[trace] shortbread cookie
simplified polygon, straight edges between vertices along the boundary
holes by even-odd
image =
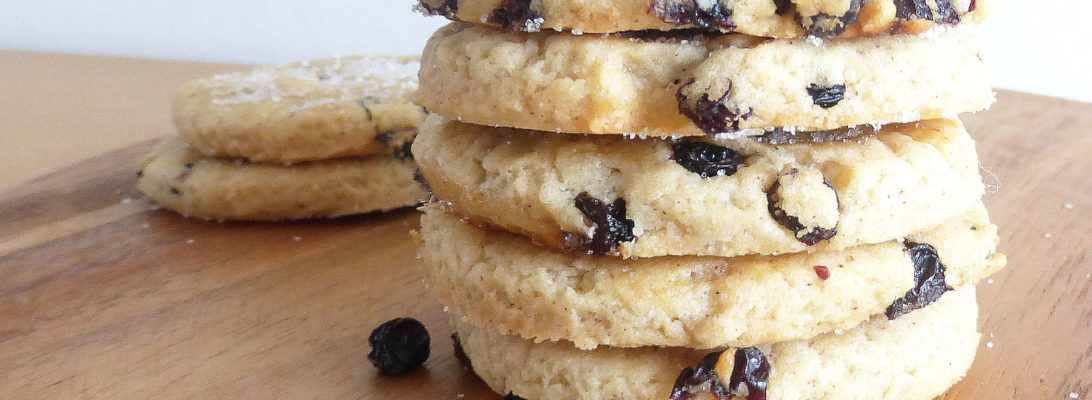
[[[648,33],[574,36],[564,33],[517,33],[478,25],[454,23],[435,33],[423,54],[420,89],[413,98],[431,112],[470,123],[572,133],[614,134],[630,133],[660,136],[695,135],[728,132],[751,136],[767,129],[824,130],[860,124],[915,121],[986,109],[994,98],[978,44],[966,30],[933,32],[929,35],[895,35],[827,41],[819,45],[800,39],[770,41],[736,34],[707,36],[656,36]]]
[[[226,74],[187,83],[180,90],[174,102],[174,118],[180,134],[197,150],[205,155],[246,158],[253,161],[284,163],[326,159],[347,156],[392,154],[405,150],[424,114],[423,110],[409,101],[408,97],[417,87],[416,75],[419,65],[417,58],[405,57],[358,56],[301,62],[278,67],[264,67],[250,71]]]
[[[186,216],[220,220],[275,220],[338,216],[388,210],[417,205],[429,197],[428,188],[414,179],[416,169],[413,160],[391,156],[377,156],[346,158],[319,162],[302,163],[289,166],[251,163],[238,159],[233,160],[206,157],[188,148],[180,138],[169,138],[142,160],[138,187],[161,206]]]
[[[563,254],[536,245],[516,235],[472,227],[433,206],[425,208],[420,234],[427,283],[441,301],[478,325],[536,340],[567,340],[586,350],[600,346],[628,347],[656,345],[701,348],[750,345],[808,338],[833,329],[851,329],[876,314],[882,314],[916,285],[915,278],[931,268],[940,272],[938,285],[960,286],[974,283],[1004,267],[1006,257],[995,253],[997,241],[996,227],[988,222],[984,206],[979,205],[970,215],[949,221],[932,231],[911,235],[904,240],[860,246],[835,252],[797,253],[778,256],[705,257],[685,256],[631,260]]]
[[[930,229],[975,207],[983,193],[973,141],[958,120],[935,120],[889,126],[845,140],[774,145],[765,142],[791,140],[775,135],[742,139],[691,138],[634,140],[619,136],[585,136],[526,131],[466,124],[431,116],[425,122],[413,148],[422,173],[437,196],[462,217],[530,236],[541,244],[569,251],[636,257],[671,255],[717,255],[777,254],[811,250],[837,250],[861,244],[885,242]]]
[[[682,0],[420,0],[419,9],[428,14],[445,16],[450,19],[490,24],[517,31],[534,32],[546,29],[570,31],[575,34],[647,30],[664,30],[692,28],[725,32],[736,32],[765,37],[788,38],[804,35],[823,37],[845,37],[896,32],[917,33],[936,24],[951,25],[979,22],[985,15],[983,6],[989,1],[961,0],[915,1],[899,0],[716,0],[712,1]]]
[[[764,369],[768,374],[764,398],[771,400],[798,399],[823,400],[930,400],[944,392],[963,376],[973,361],[980,340],[976,325],[978,311],[973,287],[964,287],[946,294],[936,303],[892,321],[880,316],[855,329],[825,334],[808,340],[785,342],[745,349],[766,363],[755,363],[753,378],[760,378]],[[700,364],[708,352],[681,348],[602,348],[590,351],[577,349],[567,342],[535,342],[513,336],[500,335],[464,322],[453,316],[461,346],[474,371],[497,393],[512,394],[528,400],[553,399],[670,399],[673,388],[684,374],[682,369]],[[728,388],[730,374],[718,364],[712,377]]]

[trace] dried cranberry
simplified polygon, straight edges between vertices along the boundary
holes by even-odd
[[[976,4],[977,0],[971,0],[970,4],[969,5],[968,12],[972,12],[976,10],[977,5]]]
[[[829,279],[830,275],[830,269],[826,266],[821,265],[817,265],[812,267],[816,274],[821,280],[825,280]]]
[[[744,163],[744,157],[738,152],[729,148],[706,142],[685,140],[673,143],[673,155],[674,161],[690,172],[696,173],[703,178],[709,178],[715,176],[732,176]]]
[[[719,379],[714,369],[716,364],[723,352],[724,351],[708,353],[697,365],[696,368],[686,367],[681,371],[679,376],[676,380],[670,395],[670,400],[689,400],[702,391],[707,390],[711,393],[718,399],[724,399],[729,398],[728,390]],[[704,385],[708,383],[707,387]]]
[[[503,399],[506,400],[527,400],[522,397],[514,394],[510,391],[505,395]]]
[[[905,241],[904,245],[914,265],[914,273],[915,287],[911,289],[902,297],[897,299],[886,309],[885,314],[891,320],[895,319],[910,312],[924,307],[938,300],[944,293],[954,289],[945,282],[945,275],[946,267],[941,263],[936,249],[928,244]]]
[[[724,352],[714,352],[706,355],[696,368],[686,367],[680,374],[675,383],[670,396],[670,400],[687,400],[691,399],[700,392],[707,391],[719,400],[733,399],[738,397],[750,400],[765,400],[771,366],[762,351],[754,347],[735,349],[733,367],[727,388],[716,373],[715,368],[716,364]],[[741,385],[746,387],[746,397],[740,389]]]
[[[393,376],[402,375],[423,364],[428,358],[430,354],[430,337],[425,327],[418,321],[412,318],[395,318],[381,325],[372,331],[368,342],[373,347],[367,358],[382,374]]]
[[[471,361],[466,354],[461,344],[461,341],[457,333],[454,333],[450,336],[453,342],[453,353],[456,359],[460,361],[467,368],[473,371],[473,366]]]
[[[896,8],[896,18],[907,20],[914,19],[922,19],[951,25],[958,24],[961,20],[960,16],[951,0],[933,0],[935,7],[929,5],[930,1],[926,0],[895,0],[894,4]],[[974,6],[972,3],[972,10]]]
[[[585,217],[596,225],[592,239],[584,238],[579,246],[590,255],[611,255],[616,254],[616,248],[619,243],[635,240],[633,233],[634,222],[626,217],[626,204],[624,199],[619,198],[611,203],[606,203],[591,196],[587,192],[582,192],[575,198],[574,205]]]
[[[732,83],[729,82],[727,91],[715,101],[710,100],[709,93],[704,93],[691,105],[689,101],[689,96],[683,92],[696,82],[692,79],[677,90],[676,95],[680,113],[692,120],[699,129],[710,135],[733,132],[739,130],[739,120],[745,120],[753,114],[753,110],[741,111],[740,107],[729,107],[726,103],[731,94]]]
[[[525,32],[538,32],[544,20],[540,14],[531,8],[531,4],[532,0],[504,0],[501,4],[501,8],[494,9],[487,19],[487,22],[500,25],[507,29]]]
[[[793,4],[792,4],[791,0],[772,0],[776,8],[775,13],[778,15],[785,15],[791,8]]]
[[[456,20],[456,15],[458,11],[458,0],[441,0],[439,6],[433,6],[429,3],[436,3],[436,0],[431,1],[419,0],[418,4],[420,9],[429,15],[439,15],[452,20]]]
[[[850,0],[849,7],[845,14],[838,16],[821,13],[809,17],[797,16],[800,24],[810,36],[825,37],[835,37],[844,33],[846,29],[857,21],[863,0]]]
[[[779,200],[776,195],[780,185],[779,181],[775,181],[771,189],[767,192],[768,210],[774,220],[789,230],[793,232],[798,241],[810,246],[814,245],[821,241],[829,239],[836,235],[837,231],[836,227],[830,228],[816,227],[806,232],[807,227],[802,224],[797,216],[790,215],[783,210],[779,204]],[[824,178],[823,183],[832,190],[835,190],[832,184]]]
[[[734,366],[730,380],[729,387],[732,395],[738,395],[735,391],[742,384],[747,387],[747,400],[765,400],[771,366],[767,358],[758,348],[752,347],[738,349],[735,354]]]
[[[664,21],[676,25],[693,25],[708,29],[719,29],[732,32],[737,26],[732,20],[732,10],[719,1],[679,0],[652,0],[647,12],[657,16]]]
[[[838,84],[826,87],[814,84],[810,84],[806,89],[808,93],[813,99],[813,103],[825,109],[833,107],[839,103],[844,97],[846,87],[842,84]]]

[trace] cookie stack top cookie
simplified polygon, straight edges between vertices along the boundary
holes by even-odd
[[[640,21],[662,17],[660,28],[688,26],[694,15],[704,15],[701,6],[707,3],[728,8],[728,15],[764,12],[774,19],[798,21],[797,33],[784,40],[707,30],[637,31],[576,35],[572,31],[524,33],[541,27],[528,21],[565,21],[559,28],[584,29],[571,19],[580,14],[591,22],[612,3],[571,0],[554,2],[504,1],[502,7],[481,15],[481,21],[505,21],[492,15],[517,15],[524,19],[502,23],[504,29],[469,23],[455,23],[438,31],[429,42],[422,58],[421,89],[413,100],[438,114],[464,122],[556,132],[672,136],[733,133],[751,135],[771,130],[826,130],[855,125],[918,121],[985,109],[994,100],[978,43],[965,29],[950,29],[980,19],[981,8],[971,3],[885,1],[868,1],[863,8],[858,1],[801,1],[776,15],[772,2],[636,1],[647,6],[615,9],[611,20],[635,21],[626,28],[647,29]],[[858,18],[884,19],[882,33],[862,38],[849,29],[824,31],[824,36],[803,36],[809,16],[840,15],[831,21],[871,24]],[[423,6],[427,11],[467,19],[486,2],[446,1],[441,5]],[[666,8],[690,17],[679,20],[656,15],[655,11]],[[934,26],[923,34],[898,34],[907,26]],[[840,3],[843,14],[816,14],[815,10],[834,9]],[[752,33],[743,22],[734,31]],[[871,17],[890,13],[895,9],[893,18]]]

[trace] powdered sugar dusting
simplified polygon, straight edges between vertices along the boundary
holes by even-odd
[[[417,72],[420,66],[418,59],[409,57],[352,56],[293,63],[277,67],[263,67],[250,71],[218,75],[199,82],[211,92],[213,104],[226,105],[273,102],[291,102],[292,112],[338,101],[357,101],[367,98],[380,101],[403,100],[417,88]]]

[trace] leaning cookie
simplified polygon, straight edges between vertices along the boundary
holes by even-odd
[[[837,250],[861,244],[885,242],[928,230],[977,206],[984,191],[979,175],[974,143],[958,120],[936,120],[886,126],[876,131],[843,130],[803,135],[780,134],[740,139],[695,138],[634,140],[619,136],[581,136],[472,125],[429,116],[412,148],[422,173],[439,199],[444,200],[457,215],[529,236],[541,244],[568,251],[635,257],[674,255],[711,255],[727,257],[752,254],[777,254],[811,250]]]
[[[284,166],[206,157],[192,150],[179,138],[169,138],[142,160],[138,188],[163,207],[187,216],[218,220],[276,220],[330,217],[390,210],[419,204],[429,197],[428,189],[414,179],[416,168],[412,159],[389,156],[354,157]]]
[[[510,393],[528,400],[551,399],[686,399],[715,387],[720,393],[736,395],[717,398],[844,400],[929,400],[941,394],[961,379],[973,361],[979,341],[975,287],[964,287],[946,294],[936,303],[893,320],[880,316],[855,329],[826,334],[810,339],[739,349],[728,349],[722,353],[667,347],[577,349],[567,342],[536,342],[514,336],[501,335],[465,322],[453,315],[458,341],[474,372],[497,393]],[[741,384],[752,396],[742,395]]]
[[[988,222],[984,206],[979,205],[971,214],[949,221],[934,230],[908,236],[903,240],[855,247],[835,252],[796,253],[778,256],[706,257],[684,256],[632,260],[564,254],[534,245],[525,238],[502,232],[477,229],[432,206],[426,207],[420,228],[421,252],[429,286],[442,302],[475,324],[500,332],[538,340],[567,340],[586,350],[599,346],[630,347],[658,345],[695,348],[736,347],[808,338],[834,329],[851,329],[875,315],[907,311],[896,305],[909,291],[972,284],[1004,267],[1005,256],[995,253],[997,241],[996,227]],[[914,304],[924,304],[933,299],[919,296]]]
[[[756,36],[788,38],[806,35],[821,37],[847,37],[894,32],[916,33],[938,24],[954,25],[980,22],[984,16],[984,6],[992,2],[980,0],[938,0],[934,2],[889,0],[717,0],[713,1],[679,0],[420,0],[418,9],[428,14],[445,16],[449,19],[490,24],[510,30],[533,32],[547,29],[571,31],[576,34],[647,30],[697,29],[743,33]]]
[[[206,155],[245,158],[252,161],[284,163],[320,160],[348,156],[392,154],[405,151],[425,113],[406,98],[417,88],[416,74],[420,63],[413,57],[356,56],[294,63],[278,67],[263,67],[251,71],[226,74],[187,83],[179,91],[174,102],[174,118],[180,134],[196,150]]]
[[[438,31],[428,42],[422,60],[419,91],[413,96],[416,102],[445,117],[475,124],[575,133],[670,136],[733,132],[737,135],[753,135],[769,129],[824,130],[849,126],[948,117],[987,108],[995,100],[977,42],[967,30],[949,30],[923,35],[890,35],[865,38],[829,40],[817,45],[804,39],[770,40],[735,34],[702,36],[689,33],[631,33],[575,36],[557,32],[528,34],[463,23],[454,23]]]

